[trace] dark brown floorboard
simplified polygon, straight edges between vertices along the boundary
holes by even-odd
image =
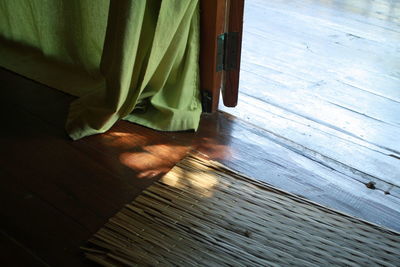
[[[17,241],[13,238],[9,236],[9,234],[1,230],[0,235],[0,248],[2,252],[0,256],[0,261],[2,264],[2,266],[49,266],[46,262],[36,256],[34,252],[33,252],[22,244]]]
[[[116,212],[182,158],[189,149],[189,146],[178,146],[174,140],[152,130],[132,124],[121,122],[109,133],[92,137],[76,142],[71,141],[65,133],[64,125],[69,103],[74,98],[1,69],[0,81],[2,88],[0,102],[0,117],[2,124],[0,139],[1,157],[0,155],[1,199],[2,204],[0,229],[7,234],[9,244],[19,244],[31,252],[35,259],[41,259],[41,263],[53,266],[78,266],[86,264],[79,252],[79,247]],[[15,257],[24,250],[15,249]],[[124,142],[126,136],[130,136],[128,142]]]
[[[288,149],[272,140],[265,131],[223,113],[204,115],[198,132],[163,133],[123,121],[119,122],[107,133],[90,137],[77,141],[71,141],[64,132],[64,125],[69,103],[74,99],[67,95],[4,70],[0,70],[1,97],[0,102],[0,118],[2,122],[2,130],[0,134],[0,176],[2,185],[0,189],[2,242],[9,252],[6,260],[17,258],[23,262],[54,266],[83,266],[88,265],[79,251],[79,247],[116,212],[170,168],[191,149],[196,149],[225,164],[250,176],[279,186],[318,202],[362,218],[394,228],[400,223],[396,199],[378,190],[369,190],[362,183],[356,184],[350,183],[346,176]],[[351,191],[355,189],[369,191],[368,196],[354,197]],[[328,176],[336,178],[337,184],[325,182]]]
[[[400,231],[399,144],[398,140],[400,103],[399,86],[399,4],[393,0],[350,1],[284,0],[271,1],[251,0],[253,16],[245,18],[246,23],[255,22],[257,26],[245,32],[245,39],[257,41],[244,43],[243,55],[250,59],[242,63],[243,77],[239,108],[233,111],[242,119],[223,113],[204,115],[198,132],[163,133],[123,121],[118,123],[107,133],[86,138],[73,142],[63,131],[69,105],[74,98],[0,68],[0,203],[0,243],[2,247],[0,259],[1,266],[88,266],[79,250],[80,246],[116,212],[169,169],[191,149],[196,149],[238,171],[319,203],[363,219]],[[377,183],[374,191],[364,185],[370,181]],[[261,49],[258,40],[269,49]]]

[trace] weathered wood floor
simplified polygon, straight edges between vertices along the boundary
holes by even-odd
[[[190,150],[196,149],[234,169],[315,201],[367,220],[400,230],[399,167],[398,103],[400,103],[398,58],[399,54],[398,29],[398,1],[366,1],[379,11],[363,11],[362,1],[351,1],[352,8],[360,12],[339,15],[345,1],[269,1],[270,14],[264,13],[263,1],[251,0],[254,15],[247,17],[246,23],[250,23],[250,19],[271,19],[270,26],[257,29],[270,33],[264,42],[272,47],[266,52],[255,44],[246,43],[245,54],[252,60],[243,64],[243,77],[241,101],[237,114],[249,122],[224,113],[204,116],[198,133],[161,133],[126,122],[119,122],[109,132],[73,142],[65,134],[64,125],[69,103],[72,97],[4,70],[0,69],[0,181],[0,243],[1,247],[0,262],[1,266],[89,266],[79,252],[79,247],[116,212],[164,173]],[[291,25],[281,25],[281,31],[270,28],[284,19],[279,14],[297,22]],[[369,189],[364,185],[368,181],[375,181],[377,189]],[[314,34],[303,40],[310,26]],[[251,49],[262,53],[251,59]],[[293,4],[292,9],[282,7],[287,2]],[[256,66],[264,72],[258,74],[252,70]],[[338,9],[331,10],[331,6],[322,3],[333,3]],[[319,23],[305,23],[313,17]],[[283,35],[286,29],[291,31],[291,35]],[[385,3],[394,3],[390,9]],[[324,61],[320,54],[330,59]],[[332,43],[333,37],[340,44]]]
[[[239,103],[236,109],[220,108],[266,131],[265,137],[325,168],[323,173],[308,161],[304,162],[304,167],[314,174],[318,174],[320,178],[301,177],[294,171],[292,176],[268,177],[266,181],[277,186],[330,206],[399,229],[400,195],[400,1],[391,0],[360,0],[356,1],[334,0],[330,1],[314,0],[279,0],[266,2],[262,0],[246,1]],[[376,202],[391,208],[396,220],[389,223],[384,218],[385,212],[372,208]],[[375,183],[375,192],[366,189],[366,183]],[[298,163],[303,161],[289,157],[288,163],[293,160]]]

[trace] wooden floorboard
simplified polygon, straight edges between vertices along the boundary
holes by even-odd
[[[136,196],[161,175],[166,172],[190,150],[195,149],[245,174],[317,202],[361,218],[395,229],[400,225],[399,200],[392,195],[386,195],[380,190],[370,190],[361,182],[356,183],[350,177],[281,144],[266,131],[224,113],[203,116],[199,132],[159,132],[127,122],[120,121],[107,133],[93,136],[77,141],[71,141],[63,130],[69,104],[73,98],[55,90],[28,80],[4,70],[0,70],[0,82],[4,88],[1,92],[1,117],[3,129],[0,135],[0,176],[3,185],[0,190],[2,206],[0,211],[2,232],[7,235],[6,243],[12,257],[26,253],[26,260],[39,261],[40,264],[54,266],[85,266],[89,264],[79,251],[79,247],[117,211]]]
[[[125,204],[129,202],[161,175],[166,172],[190,150],[190,146],[179,145],[172,139],[149,129],[125,122],[121,122],[107,134],[95,136],[75,142],[69,139],[64,130],[64,126],[69,104],[74,98],[6,71],[2,70],[0,82],[5,90],[1,92],[0,105],[0,118],[4,129],[0,135],[0,175],[2,182],[2,203],[7,203],[1,211],[2,224],[1,228],[14,240],[31,250],[32,254],[52,266],[79,266],[85,263],[78,248],[115,213]]]
[[[19,244],[17,249],[10,251],[10,256],[1,260],[7,262],[13,261],[8,257],[16,257],[21,253],[20,247],[24,247],[32,254],[34,259],[39,259],[40,263],[56,266],[82,266],[82,261],[79,256],[79,247],[85,239],[89,237],[89,232],[75,221],[58,210],[54,203],[48,203],[32,192],[26,189],[16,182],[16,177],[1,172],[1,177],[2,185],[0,189],[0,199],[3,204],[1,208],[1,228],[13,242]],[[2,266],[6,266],[4,262],[2,262]],[[14,261],[17,263],[18,259]]]
[[[255,22],[258,26],[244,33],[243,67],[239,105],[233,112],[237,117],[221,112],[211,115],[204,114],[198,132],[159,132],[124,121],[118,122],[109,132],[75,141],[70,140],[65,132],[64,127],[69,105],[74,98],[0,68],[0,117],[2,124],[0,135],[0,202],[0,244],[4,247],[0,264],[7,267],[12,263],[28,266],[88,266],[78,248],[117,211],[168,170],[190,150],[195,149],[242,173],[316,202],[366,220],[400,231],[400,203],[399,106],[400,102],[399,85],[400,75],[398,65],[400,56],[399,3],[387,0],[355,1],[279,0],[271,2],[248,0],[247,12],[254,12],[253,16],[245,15],[246,24]],[[365,187],[370,182],[375,182],[375,190]],[[245,41],[260,39],[261,43]]]
[[[3,266],[50,266],[46,262],[39,258],[31,251],[23,245],[14,239],[9,236],[4,230],[1,230],[0,235],[0,248],[2,252],[0,256],[0,261]]]
[[[395,123],[388,123],[385,121],[376,119],[370,115],[355,111],[350,108],[334,103],[334,99],[327,97],[328,101],[309,92],[314,89],[311,87],[297,87],[294,89],[277,84],[266,79],[250,73],[246,73],[241,76],[251,81],[241,87],[243,91],[242,93],[262,101],[279,107],[292,113],[317,122],[321,124],[345,133],[349,136],[353,136],[372,144],[384,148],[389,151],[393,151],[400,155],[400,145],[397,138],[400,134],[399,120],[395,111],[384,112],[380,112],[379,108],[374,106],[373,98],[365,102],[366,107],[369,107],[377,113],[385,114],[386,113],[392,114],[391,120]],[[353,100],[362,101],[362,99],[349,97],[348,102],[355,101]],[[335,90],[335,86],[323,85],[329,90]],[[386,101],[388,109],[393,102]],[[347,97],[343,93],[342,98]],[[380,108],[385,108],[383,104]],[[254,82],[259,81],[258,85]],[[324,91],[320,90],[321,94]],[[400,103],[395,104],[400,106]]]
[[[376,188],[382,192],[390,193],[396,198],[400,197],[400,47],[400,7],[397,1],[384,0],[368,1],[317,1],[274,1],[268,4],[260,0],[246,2],[239,103],[236,109],[220,108],[267,131],[266,136],[285,147],[342,174],[355,183],[375,182]],[[366,192],[353,192],[353,198],[362,197]]]
[[[234,117],[221,113],[218,118],[218,134],[206,133],[201,133],[202,136],[206,136],[206,142],[200,144],[199,150],[222,162],[228,166],[245,174],[301,196],[330,207],[376,223],[385,225],[396,230],[400,222],[400,199],[392,195],[387,195],[381,190],[372,190],[367,188],[363,182],[356,181],[349,175],[326,165],[323,160],[316,160],[292,149],[271,136],[271,134],[256,126],[248,124]]]

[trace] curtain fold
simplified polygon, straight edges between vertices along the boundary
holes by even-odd
[[[201,112],[199,96],[199,13],[198,0],[183,1],[179,0],[160,1],[156,0],[57,0],[48,1],[38,0],[5,0],[0,3],[0,65],[48,85],[80,97],[71,104],[66,127],[71,138],[78,139],[88,135],[105,132],[120,118],[155,129],[168,131],[197,129]]]

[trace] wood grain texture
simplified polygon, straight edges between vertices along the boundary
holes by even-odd
[[[116,212],[166,172],[191,149],[196,149],[240,172],[325,205],[364,219],[395,229],[400,226],[399,199],[391,195],[384,195],[381,190],[369,190],[363,183],[355,181],[349,176],[282,145],[268,132],[224,113],[203,116],[198,132],[158,132],[130,123],[121,121],[105,134],[90,137],[74,142],[69,140],[63,129],[69,103],[73,98],[55,90],[36,83],[4,70],[0,70],[0,83],[3,89],[0,93],[0,116],[4,125],[0,134],[0,178],[2,182],[1,192],[0,227],[7,236],[28,250],[36,258],[51,266],[88,266],[78,251],[80,246]],[[23,253],[19,247],[10,250],[10,255],[15,256]]]
[[[244,38],[260,38],[269,48],[263,51],[257,45],[244,42],[243,57],[251,58],[251,62],[242,61],[242,77],[248,82],[241,82],[241,91],[257,90],[259,98],[243,93],[239,99],[238,118],[222,112],[203,116],[198,132],[161,133],[126,122],[119,122],[110,131],[75,142],[70,141],[64,130],[65,120],[72,97],[4,70],[0,70],[0,117],[2,124],[0,135],[0,201],[1,232],[7,234],[3,242],[9,249],[7,253],[29,263],[37,261],[52,266],[88,266],[78,251],[80,246],[116,212],[166,172],[191,149],[196,149],[240,172],[316,202],[360,218],[400,231],[400,206],[398,182],[398,124],[399,82],[397,65],[400,49],[398,40],[399,6],[396,1],[376,0],[372,1],[290,1],[294,6],[283,0],[268,2],[267,9],[264,1],[251,0],[255,16],[245,16],[246,23],[255,22],[260,26],[244,33]],[[376,190],[368,189],[365,184],[371,181],[376,182]],[[2,265],[7,266],[7,259],[1,258]],[[257,66],[263,71],[261,75],[256,74]],[[266,25],[260,19],[271,18]],[[295,100],[294,108],[286,105]],[[329,3],[337,5],[334,10]],[[315,103],[319,109],[311,108]]]
[[[0,228],[13,240],[25,247],[46,264],[53,266],[79,266],[89,264],[82,260],[79,248],[91,234],[104,224],[107,219],[164,173],[183,157],[190,147],[177,146],[175,141],[152,130],[124,122],[106,135],[99,135],[76,142],[70,140],[64,130],[64,125],[69,103],[73,98],[55,90],[33,82],[1,69],[0,80],[2,87],[0,102],[0,115],[3,125],[0,135],[0,174],[2,185],[0,189],[2,205],[0,212],[1,220]],[[13,257],[22,252],[16,247]],[[127,125],[139,128],[137,129],[123,127]],[[1,259],[2,264],[9,259]]]
[[[216,63],[217,53],[217,37],[224,32],[226,5],[226,0],[200,0],[200,21],[201,23],[200,28],[201,32],[200,36],[201,40],[200,47],[200,72],[201,80],[200,82],[202,91],[208,91],[212,97],[211,108],[210,112],[215,112],[218,107],[220,91],[222,79],[222,73],[216,71],[217,67]]]
[[[229,11],[227,33],[237,33],[236,47],[236,53],[235,58],[228,60],[234,60],[238,63],[236,68],[226,70],[224,75],[225,83],[222,88],[223,102],[225,106],[230,107],[234,107],[237,105],[238,97],[240,70],[241,49],[242,41],[243,19],[244,8],[245,0],[229,0]],[[232,49],[229,45],[234,45],[229,43],[228,45],[228,49]]]
[[[0,256],[0,261],[3,266],[50,266],[46,262],[39,258],[29,249],[11,237],[5,232],[2,230],[0,233],[0,248],[2,252]]]
[[[16,177],[0,172],[2,184],[0,191],[0,197],[3,204],[1,208],[1,228],[13,242],[19,245],[9,252],[8,257],[1,257],[1,264],[7,267],[6,263],[12,260],[9,258],[17,257],[21,252],[21,246],[27,249],[33,257],[31,257],[30,261],[37,259],[40,265],[77,266],[82,266],[82,262],[79,258],[79,251],[77,248],[81,243],[83,238],[89,234],[82,226],[72,219],[67,217],[61,212],[57,210],[56,203],[49,203],[25,188],[19,184],[15,182]],[[5,177],[9,177],[6,181]]]
[[[217,162],[204,159],[204,155],[190,154],[176,165],[170,172],[144,191],[141,195],[118,212],[89,240],[90,247],[85,247],[87,257],[99,263],[124,263],[128,265],[167,265],[192,266],[196,265],[209,266],[315,266],[365,265],[395,266],[400,259],[400,233],[392,232],[326,208],[242,175]]]
[[[340,173],[357,182],[365,184],[375,182],[377,189],[399,199],[400,193],[400,72],[400,25],[399,21],[400,9],[397,1],[378,0],[374,1],[274,1],[270,3],[255,0],[246,2],[240,95],[238,108],[230,110],[221,106],[221,109],[266,130],[270,138],[281,145]],[[346,196],[351,201],[357,199],[356,195],[363,196],[362,191]]]

